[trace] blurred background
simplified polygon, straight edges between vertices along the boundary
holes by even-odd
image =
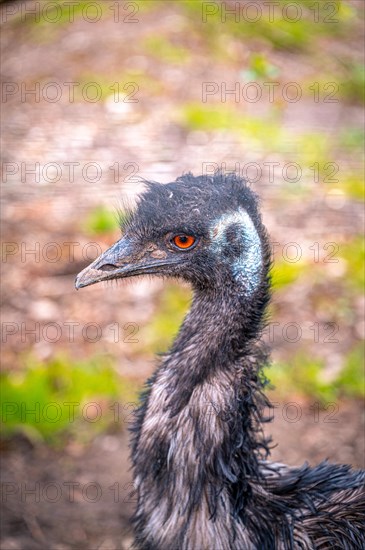
[[[129,520],[135,501],[128,457],[128,429],[143,383],[155,368],[155,354],[167,350],[192,299],[188,286],[151,280],[74,290],[74,276],[119,237],[116,210],[143,190],[141,177],[167,183],[188,170],[198,174],[235,170],[248,179],[262,199],[263,217],[272,239],[275,262],[273,273],[274,294],[265,339],[272,348],[272,364],[265,373],[273,385],[268,392],[275,406],[272,423],[265,428],[278,445],[273,450],[273,458],[294,465],[328,459],[364,466],[363,407],[364,268],[363,203],[364,6],[362,1],[229,2],[173,1],[2,1],[2,375],[2,549],[128,549],[132,542]]]

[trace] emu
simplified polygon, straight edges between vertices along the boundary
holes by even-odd
[[[270,271],[271,259],[269,241],[259,213],[258,199],[244,180],[234,174],[195,177],[189,173],[168,184],[149,182],[134,211],[121,223],[123,237],[78,275],[75,285],[78,289],[98,282],[147,274],[184,279],[192,285],[194,293],[192,305],[169,352],[164,356],[145,389],[132,431],[132,462],[138,498],[134,521],[137,548],[144,550],[237,550],[352,549],[365,547],[364,512],[364,490],[365,472],[352,470],[350,466],[330,464],[326,461],[312,468],[306,464],[297,468],[269,462],[270,442],[262,435],[263,409],[270,405],[263,393],[265,382],[262,370],[268,359],[268,354],[259,338],[266,321],[265,310],[270,298]]]

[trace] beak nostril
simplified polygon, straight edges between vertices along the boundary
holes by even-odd
[[[112,271],[118,268],[116,267],[118,266],[111,264],[104,264],[98,268],[98,270],[105,271]]]

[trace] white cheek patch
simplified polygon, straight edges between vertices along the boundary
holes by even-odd
[[[244,285],[246,295],[252,294],[259,285],[262,268],[262,254],[260,238],[250,217],[245,210],[239,209],[237,212],[226,214],[220,218],[211,230],[210,234],[214,248],[219,252],[228,244],[226,238],[226,229],[231,225],[240,226],[245,250],[240,256],[233,261],[232,266],[232,272],[235,279]]]

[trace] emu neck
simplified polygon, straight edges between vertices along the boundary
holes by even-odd
[[[210,292],[196,292],[189,312],[172,347],[163,364],[162,369],[171,373],[172,390],[176,391],[178,398],[177,402],[184,404],[184,395],[188,400],[191,393],[197,385],[218,377],[220,373],[233,373],[238,363],[248,355],[254,346],[254,342],[257,338],[262,320],[263,308],[260,314],[259,299],[249,301],[233,285],[231,289],[215,289]]]
[[[235,538],[242,541],[242,547],[250,547],[250,541],[246,540],[240,524],[233,519],[250,499],[250,480],[259,477],[258,456],[266,444],[258,438],[256,422],[260,417],[257,396],[261,396],[256,363],[247,354],[255,353],[253,342],[260,321],[259,316],[253,317],[251,311],[259,308],[257,303],[250,307],[237,292],[227,290],[213,295],[196,293],[191,309],[170,352],[156,372],[137,426],[133,450],[136,482],[140,497],[137,509],[136,520],[141,542],[151,544],[148,548],[213,548],[219,533],[226,533],[227,549],[231,548]]]

